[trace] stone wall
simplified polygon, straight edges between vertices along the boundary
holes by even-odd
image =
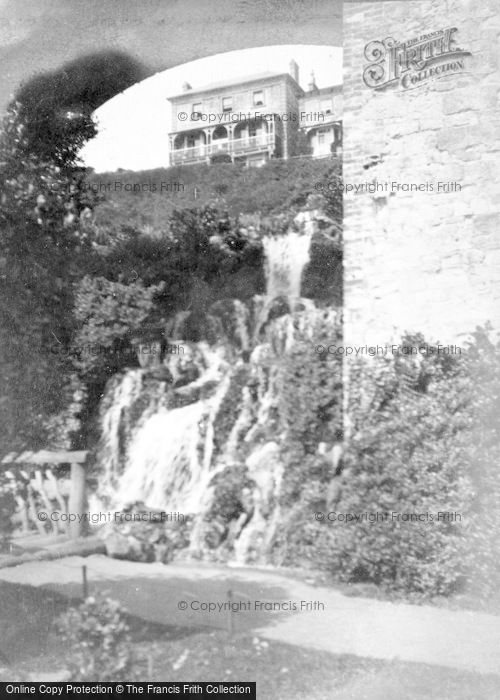
[[[398,339],[403,331],[421,331],[428,341],[459,342],[468,333],[488,321],[500,332],[500,147],[499,70],[500,8],[496,0],[428,0],[344,4],[344,184],[380,183],[379,192],[345,193],[344,248],[344,273],[346,317],[345,330],[346,345],[379,344]],[[428,65],[446,67],[417,77],[419,70],[409,70],[403,86],[400,78],[384,88],[367,86],[362,75],[370,62],[365,56],[365,45],[389,37],[404,43],[446,28],[455,28],[452,47],[466,51]],[[392,185],[424,184],[422,191],[403,191]],[[439,191],[439,183],[452,183],[451,191]]]

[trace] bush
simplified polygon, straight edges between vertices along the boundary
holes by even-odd
[[[62,638],[68,644],[73,655],[73,659],[68,670],[72,676],[67,680],[78,681],[122,681],[139,680],[138,661],[133,652],[129,627],[125,619],[125,613],[118,601],[100,596],[90,596],[78,608],[70,610],[56,621],[56,627]]]
[[[293,321],[295,327],[293,340],[284,354],[278,349],[277,356],[272,361],[276,367],[276,380],[275,389],[280,430],[286,431],[286,442],[299,443],[305,446],[306,453],[315,453],[319,442],[333,440],[335,432],[341,429],[342,417],[342,368],[340,356],[330,355],[326,352],[316,352],[315,348],[321,345],[326,348],[333,343],[338,343],[341,336],[340,326],[335,312],[326,311],[306,312],[296,315]],[[275,323],[271,332],[275,337],[271,339],[274,345],[287,342],[286,337],[289,332],[289,316]]]
[[[349,415],[352,421],[352,435],[349,440],[345,462],[349,474],[338,512],[354,514],[382,514],[372,523],[367,517],[355,523],[331,522],[322,528],[320,548],[332,572],[341,580],[381,583],[393,588],[430,595],[449,594],[487,570],[491,587],[498,578],[495,540],[500,534],[499,524],[491,495],[498,497],[498,425],[492,416],[498,416],[500,363],[499,348],[491,345],[481,352],[472,347],[465,356],[437,355],[381,357],[353,361],[350,367]],[[404,339],[403,345],[423,346],[422,336]],[[440,513],[459,513],[460,518],[438,519]],[[421,521],[403,520],[403,514],[420,516]],[[488,518],[489,530],[485,537],[484,517]],[[483,484],[481,497],[478,485]]]
[[[131,340],[135,332],[141,338],[144,325],[153,312],[154,306],[154,297],[162,291],[161,285],[145,288],[140,279],[128,285],[117,282],[112,282],[100,277],[94,278],[87,276],[81,282],[76,293],[74,314],[81,327],[75,339],[75,363],[81,373],[86,379],[97,382],[102,381],[124,366],[134,365],[135,357]],[[95,350],[87,352],[86,347]]]
[[[163,313],[171,314],[190,305],[192,292],[200,282],[214,285],[214,289],[232,274],[236,274],[244,268],[263,268],[262,242],[250,238],[238,221],[229,218],[227,212],[212,205],[206,205],[199,208],[173,210],[164,220],[164,229],[141,228],[121,225],[119,232],[112,233],[101,249],[102,254],[94,257],[92,269],[88,271],[94,276],[101,276],[113,282],[131,283],[139,277],[147,287],[164,281],[164,289],[157,301]]]
[[[316,351],[319,345],[327,347],[341,341],[341,326],[336,312],[329,310],[315,310],[284,316],[274,321],[266,332],[271,348],[263,362],[268,378],[268,391],[272,395],[271,410],[266,424],[262,426],[265,433],[263,440],[279,440],[281,447],[281,458],[285,467],[281,484],[279,502],[281,509],[280,523],[270,547],[269,555],[274,563],[279,565],[318,564],[315,547],[319,534],[317,523],[311,517],[319,507],[330,474],[325,467],[325,460],[317,453],[319,442],[332,443],[342,435],[342,364],[340,356]]]
[[[237,464],[225,469],[214,477],[210,485],[214,488],[214,495],[212,505],[204,518],[208,523],[216,518],[220,519],[224,524],[228,524],[231,520],[235,520],[246,510],[241,500],[241,493],[244,488],[249,489],[252,484],[248,479],[244,465]]]

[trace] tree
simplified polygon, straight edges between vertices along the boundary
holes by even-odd
[[[26,147],[28,152],[53,161],[62,167],[73,164],[81,147],[97,133],[91,115],[92,111],[117,94],[145,77],[147,72],[142,65],[122,52],[114,51],[105,51],[81,57],[64,65],[56,71],[37,75],[19,89],[14,100],[21,105],[20,118],[26,129]]]
[[[60,435],[49,438],[51,421],[61,410],[72,402],[75,391],[71,366],[66,357],[53,357],[47,349],[55,342],[63,345],[68,342],[72,331],[71,309],[73,284],[81,275],[79,264],[90,249],[88,218],[94,201],[92,193],[85,190],[83,182],[84,171],[70,154],[75,152],[68,134],[67,161],[64,168],[51,158],[43,158],[30,149],[27,127],[20,115],[20,106],[16,103],[6,114],[0,132],[0,260],[1,376],[0,419],[7,448],[27,446],[33,448],[51,439],[66,447],[69,437]],[[66,427],[74,426],[69,418]]]

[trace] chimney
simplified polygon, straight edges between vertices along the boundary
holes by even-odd
[[[311,71],[310,80],[308,84],[308,91],[310,92],[314,92],[318,90],[315,80],[314,71]]]
[[[187,82],[184,82],[182,86],[183,93],[184,92],[185,92],[192,89],[191,85]]]
[[[289,68],[289,72],[291,76],[295,81],[298,85],[299,83],[299,67],[297,63],[293,59],[290,61]]]

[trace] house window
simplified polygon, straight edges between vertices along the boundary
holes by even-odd
[[[325,142],[325,134],[320,132],[319,134],[318,132],[318,145],[323,145]]]
[[[226,97],[222,98],[222,111],[225,112],[230,112],[232,111],[233,103],[233,99],[231,95],[230,97]]]
[[[194,103],[192,106],[192,114],[195,119],[199,119],[201,115],[202,111],[202,104],[201,102],[199,103]]]
[[[248,130],[249,132],[249,137],[252,138],[257,136],[257,129],[256,125],[250,125]]]
[[[332,98],[328,99],[321,100],[320,109],[320,111],[324,114],[332,114]]]
[[[264,93],[261,89],[261,91],[255,91],[253,94],[253,102],[254,106],[259,106],[264,105]]]
[[[193,135],[187,135],[187,147],[190,148],[195,147],[195,136]]]

